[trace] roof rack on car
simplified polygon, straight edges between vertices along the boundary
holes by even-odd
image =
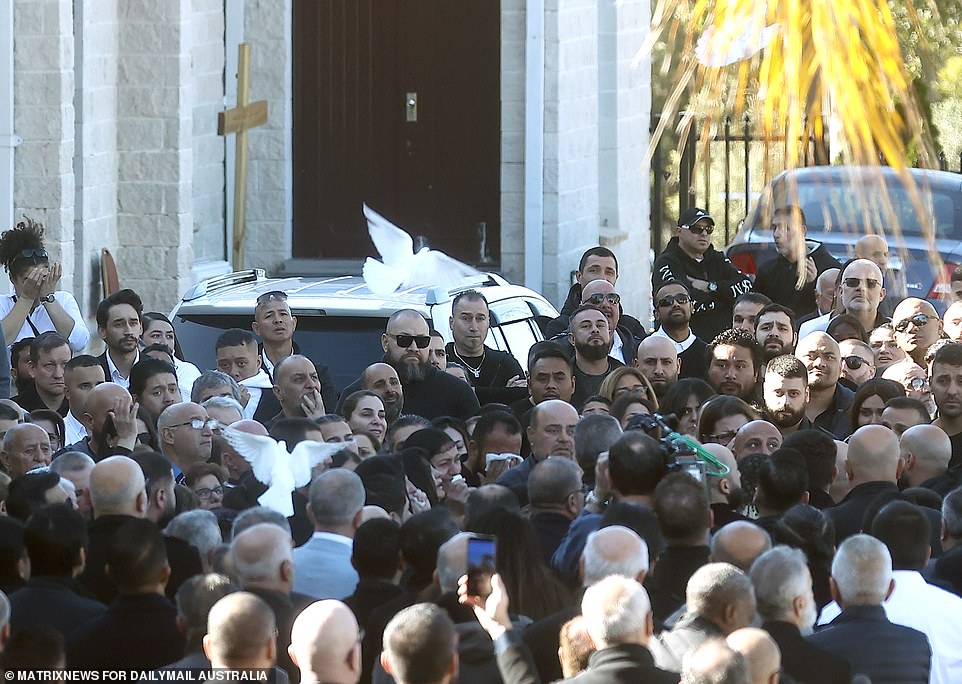
[[[462,283],[453,288],[449,288],[442,286],[438,286],[430,288],[426,291],[425,303],[428,305],[434,305],[450,299],[454,296],[461,292],[481,287],[492,286],[503,286],[511,284],[498,274],[490,273],[482,273],[476,276],[471,276],[464,279]]]
[[[266,277],[266,273],[264,269],[249,269],[211,278],[196,284],[185,293],[182,298],[183,302],[191,301],[212,292],[243,283],[255,282]]]

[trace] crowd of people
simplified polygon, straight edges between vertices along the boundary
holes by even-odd
[[[282,291],[259,296],[248,328],[225,330],[215,342],[216,369],[199,368],[184,357],[170,321],[128,288],[107,296],[96,308],[97,333],[107,349],[99,356],[84,354],[90,337],[74,297],[58,288],[61,268],[49,261],[40,226],[28,221],[0,237],[0,256],[15,289],[0,305],[13,399],[0,399],[0,669],[259,671],[280,682],[568,682],[763,683],[776,682],[961,682],[962,663],[962,301],[951,302],[941,319],[931,301],[900,296],[883,237],[863,236],[846,264],[804,243],[804,214],[791,206],[775,212],[771,229],[778,254],[751,279],[710,245],[714,219],[700,208],[683,211],[676,234],[653,264],[654,325],[649,329],[620,306],[617,255],[602,246],[585,251],[559,318],[549,321],[523,364],[485,344],[491,320],[483,292],[459,290],[453,298],[449,342],[417,311],[404,308],[391,316],[381,337],[382,351],[349,387],[337,388],[321,359],[297,347],[297,321]],[[479,536],[495,538],[494,574],[469,582],[468,549]],[[714,464],[709,468],[679,447],[678,434],[698,444]],[[962,295],[962,271],[950,286]]]

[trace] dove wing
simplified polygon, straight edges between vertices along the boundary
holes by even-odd
[[[426,286],[433,287],[437,286],[446,287],[453,287],[460,284],[467,277],[481,275],[478,270],[451,257],[438,250],[422,250],[414,256],[412,265],[409,271],[409,275],[403,283],[403,287]]]
[[[364,203],[363,211],[368,223],[369,234],[384,264],[392,267],[405,268],[414,254],[413,241],[409,234],[386,219]]]
[[[345,447],[344,443],[328,443],[306,440],[298,443],[290,455],[290,470],[294,478],[294,484],[299,487],[309,484],[311,480],[311,473],[314,467],[326,461],[330,462],[333,455]]]
[[[244,432],[229,427],[224,430],[223,434],[229,445],[233,448],[247,461],[251,464],[253,473],[256,479],[263,484],[270,484],[272,480],[272,475],[278,456],[278,450],[286,452],[285,447],[268,436],[256,435]]]

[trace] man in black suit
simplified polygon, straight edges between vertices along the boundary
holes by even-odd
[[[103,340],[107,348],[98,358],[105,373],[106,380],[128,388],[130,370],[139,359],[139,347],[142,330],[143,303],[141,299],[133,290],[124,289],[112,294],[99,303],[96,313],[98,333]]]
[[[52,627],[64,634],[68,634],[85,622],[103,614],[107,606],[91,598],[76,580],[84,565],[84,548],[87,542],[87,531],[82,516],[68,504],[53,504],[39,510],[30,517],[24,531],[24,542],[31,560],[31,576],[26,585],[10,596],[11,612],[10,622],[12,635],[19,630],[43,625]]]
[[[810,643],[848,661],[854,674],[868,676],[872,682],[897,682],[901,684],[928,683],[931,666],[931,649],[925,635],[919,631],[889,622],[882,604],[894,589],[891,554],[882,542],[867,535],[859,534],[849,538],[839,547],[832,564],[831,588],[833,596],[843,611],[824,629],[806,638]]]
[[[750,575],[755,588],[758,613],[764,622],[762,626],[776,642],[781,653],[783,671],[802,684],[848,684],[851,679],[851,669],[847,661],[815,646],[805,640],[803,635],[811,634],[817,617],[817,608],[813,593],[811,576],[803,551],[785,546],[778,546],[761,555],[751,567]]]
[[[152,670],[177,660],[183,653],[185,641],[177,626],[175,608],[164,595],[170,572],[163,535],[150,520],[127,517],[112,535],[106,556],[106,572],[117,594],[105,614],[86,623],[71,634],[67,642],[67,662],[69,668],[99,670]],[[142,491],[138,498],[143,501]]]
[[[941,542],[945,552],[943,556],[931,562],[923,573],[950,585],[953,592],[962,596],[962,488],[957,488],[946,495],[942,504],[942,511]]]

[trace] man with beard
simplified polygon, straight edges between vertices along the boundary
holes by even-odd
[[[570,402],[578,410],[588,397],[597,394],[603,381],[612,370],[623,365],[608,356],[608,348],[610,344],[610,331],[607,318],[600,308],[589,305],[583,305],[570,315],[568,338],[575,350],[575,367],[574,372],[575,390]]]
[[[389,319],[381,341],[384,356],[383,361],[394,368],[402,385],[406,412],[431,419],[441,416],[450,416],[465,420],[473,415],[480,407],[477,396],[468,384],[432,366],[428,358],[430,341],[430,331],[427,321],[417,310],[403,309],[394,313]],[[342,400],[356,391],[362,389],[362,380],[358,379],[341,393]]]
[[[736,396],[750,404],[756,400],[756,382],[762,362],[761,350],[753,335],[743,329],[729,329],[719,334],[707,347],[708,368],[705,377],[714,390],[719,394]]]
[[[914,298],[906,298],[896,308],[893,314],[892,322],[896,343],[916,364],[926,368],[925,355],[929,348],[941,337],[942,329],[942,322],[931,303],[925,300]]]
[[[662,399],[670,386],[677,381],[681,367],[681,363],[675,345],[672,340],[660,335],[651,335],[639,343],[635,365],[648,380],[652,386],[658,399]]]
[[[385,418],[389,427],[401,416],[403,408],[403,389],[396,370],[391,365],[381,362],[369,365],[363,372],[361,378],[362,389],[371,391],[378,395],[385,407]]]
[[[706,372],[706,343],[694,334],[690,326],[693,302],[687,285],[680,281],[667,281],[654,292],[654,316],[661,326],[651,335],[665,337],[674,344],[681,363],[679,378],[703,378]]]
[[[452,302],[452,314],[449,319],[453,340],[445,348],[448,360],[460,363],[471,376],[472,383],[482,404],[494,402],[508,404],[524,396],[525,378],[521,366],[510,353],[494,349],[484,344],[490,330],[490,313],[487,301],[481,293],[474,290],[468,290],[457,295]]]
[[[741,483],[741,477],[733,452],[726,447],[719,444],[710,443],[702,446],[729,469],[728,475],[722,476],[707,475],[707,481],[709,492],[710,506],[713,517],[713,533],[728,523],[741,520],[749,520],[740,511],[746,502]]]
[[[931,388],[938,410],[939,416],[932,424],[940,428],[949,436],[952,446],[952,456],[948,465],[950,472],[962,465],[962,344],[950,342],[937,351],[932,363],[931,380]]]
[[[843,268],[837,289],[843,313],[849,314],[858,320],[866,331],[870,330],[890,320],[879,312],[879,307],[886,294],[882,279],[882,272],[876,264],[866,259],[854,259]],[[829,312],[800,326],[798,334],[802,337],[817,330],[825,331],[836,312]]]
[[[813,593],[811,574],[803,551],[785,546],[777,546],[763,554],[752,564],[750,574],[755,590],[758,613],[763,622],[762,627],[777,642],[782,658],[782,670],[801,684],[848,684],[851,679],[850,667],[846,661],[807,642],[803,637],[813,633],[817,615],[817,608]]]
[[[123,289],[108,296],[97,306],[96,317],[99,336],[103,339],[107,349],[98,358],[105,372],[105,376],[108,381],[127,387],[130,370],[139,359],[139,345],[142,329],[143,304],[141,299],[133,290]]]
[[[771,304],[761,310],[756,320],[755,337],[763,351],[763,358],[766,363],[778,356],[789,354],[793,352],[798,339],[794,329],[795,320],[794,313],[785,306],[778,304]]]
[[[157,429],[161,452],[171,465],[177,482],[181,482],[185,471],[195,464],[209,461],[211,452],[213,421],[202,406],[189,402],[182,402],[166,407],[158,419]]]
[[[661,254],[656,258],[652,270],[652,290],[657,291],[669,281],[681,281],[694,301],[691,321],[697,335],[704,339],[710,339],[729,326],[732,319],[734,299],[752,289],[751,280],[728,260],[722,252],[715,250],[711,243],[711,235],[716,224],[707,211],[693,207],[682,212],[679,218],[677,231]]]
[[[735,301],[733,309],[732,323],[731,328],[741,328],[753,333],[755,329],[758,315],[763,308],[771,304],[771,300],[764,295],[754,292],[749,292],[738,297]]]
[[[87,433],[86,437],[77,442],[66,446],[54,456],[70,451],[79,451],[98,461],[112,455],[128,455],[135,446],[137,438],[136,415],[139,407],[124,387],[111,382],[98,384],[89,394],[83,412],[79,417]]]
[[[805,365],[808,374],[809,400],[804,414],[811,422],[814,427],[828,431],[838,439],[845,440],[851,433],[851,423],[848,414],[854,399],[854,392],[838,382],[841,372],[841,355],[838,343],[825,332],[814,332],[799,341],[795,355]]]
[[[808,374],[806,367],[799,359],[791,355],[780,355],[771,360],[766,367],[763,384],[763,403],[768,420],[778,428],[783,437],[802,429],[811,429],[811,424],[806,415],[806,410],[809,399]]]

